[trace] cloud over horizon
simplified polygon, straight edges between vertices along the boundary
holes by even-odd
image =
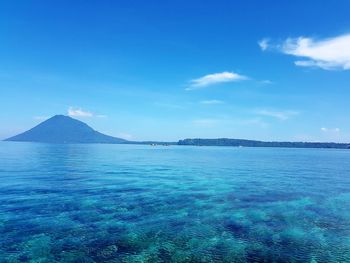
[[[264,39],[258,42],[259,46],[263,51],[270,50],[276,50],[285,54],[297,57],[302,59],[294,62],[296,66],[307,67],[317,67],[326,70],[350,70],[350,33],[338,36],[324,39],[316,39],[307,37],[289,38],[280,44],[270,44],[268,40]]]
[[[341,131],[340,130],[339,128],[330,128],[322,127],[320,130],[323,132],[333,132],[337,133]]]
[[[75,117],[90,118],[94,117],[99,118],[105,118],[108,116],[100,114],[96,114],[90,111],[83,110],[82,108],[69,107],[67,111],[67,115],[71,117]]]
[[[79,108],[69,107],[68,110],[68,116],[73,117],[93,117],[94,115],[93,113],[88,111],[84,111],[83,109]]]
[[[275,118],[279,120],[284,121],[290,118],[299,114],[299,112],[297,111],[288,110],[284,111],[279,111],[271,110],[261,109],[256,111],[256,114],[269,117]]]
[[[204,100],[200,101],[200,104],[211,105],[219,104],[223,104],[224,102],[220,100],[212,99],[214,100]]]
[[[233,72],[229,72],[225,71],[225,72],[209,74],[196,79],[191,80],[190,83],[189,87],[186,88],[186,90],[191,90],[198,89],[217,84],[225,83],[230,82],[235,82],[244,80],[248,79],[247,77]]]

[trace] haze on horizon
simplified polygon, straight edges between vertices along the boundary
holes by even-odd
[[[81,120],[103,133],[130,140],[152,140],[175,141],[185,138],[239,138],[269,141],[319,141],[350,142],[349,102],[350,64],[350,2],[346,0],[332,1],[295,1],[291,2],[261,1],[137,1],[39,1],[1,1],[0,6],[0,139],[4,139],[29,129],[45,119],[57,114],[65,114]]]

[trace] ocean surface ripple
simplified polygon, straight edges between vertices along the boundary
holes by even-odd
[[[350,262],[350,151],[331,149],[239,148],[229,147],[192,147],[188,146],[152,147],[145,145],[65,145],[0,142],[0,262],[179,262]]]

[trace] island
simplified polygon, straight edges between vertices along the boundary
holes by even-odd
[[[168,146],[172,145],[191,146],[220,146],[243,147],[274,147],[297,148],[325,148],[346,149],[350,149],[350,143],[318,142],[290,142],[264,141],[241,139],[222,138],[210,139],[197,138],[180,140],[176,142],[146,141],[132,141],[103,134],[95,130],[82,121],[63,115],[55,115],[27,131],[7,139],[4,141],[32,142],[64,144],[75,143],[92,143],[115,144],[147,144],[153,146]]]

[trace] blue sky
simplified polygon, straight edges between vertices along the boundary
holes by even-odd
[[[324,1],[215,1],[21,1],[0,1],[0,140],[28,129],[54,114],[68,114],[85,122],[101,132],[133,140],[175,140],[191,137],[213,138],[220,137],[273,140],[350,142],[350,15],[350,0]]]

